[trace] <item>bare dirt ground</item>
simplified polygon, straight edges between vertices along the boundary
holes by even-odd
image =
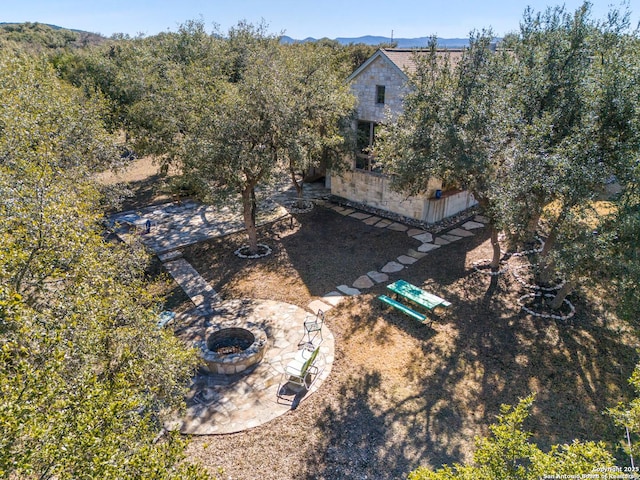
[[[297,409],[262,426],[232,435],[193,437],[187,451],[188,459],[202,464],[214,477],[238,479],[399,479],[420,465],[435,466],[472,460],[475,435],[485,435],[503,403],[513,404],[533,391],[537,397],[525,428],[533,433],[533,440],[546,450],[552,444],[583,440],[605,440],[614,452],[624,435],[602,411],[631,396],[627,381],[637,361],[637,339],[631,327],[614,318],[608,305],[589,291],[579,291],[570,297],[578,312],[570,322],[533,317],[522,312],[516,299],[527,292],[509,273],[495,278],[473,270],[473,262],[491,256],[487,231],[480,231],[477,235],[440,248],[402,272],[400,277],[442,296],[454,304],[447,315],[434,321],[431,328],[382,306],[376,298],[385,288],[381,284],[331,310],[326,321],[336,338],[336,354],[332,373],[320,390],[302,402]],[[260,240],[274,248],[272,256],[255,261],[241,260],[231,253],[245,241],[240,234],[186,248],[183,256],[226,298],[269,298],[305,307],[311,300],[380,266],[419,244],[405,234],[371,227],[321,207],[308,214],[295,215],[294,219],[260,229]],[[130,188],[141,194],[131,201],[149,203],[163,199],[154,196],[152,171],[148,177],[135,179]],[[187,308],[188,303],[176,286],[166,288],[168,308]]]

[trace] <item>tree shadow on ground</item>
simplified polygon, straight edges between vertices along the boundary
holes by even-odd
[[[155,174],[142,179],[126,183],[126,188],[119,192],[124,195],[118,208],[119,211],[135,210],[140,208],[171,201],[171,196],[165,193],[167,181],[167,177],[160,174]],[[119,184],[124,188],[124,184]]]
[[[534,432],[533,440],[546,450],[553,444],[592,439],[606,441],[612,449],[622,435],[601,412],[632,395],[627,380],[636,362],[637,339],[621,335],[620,325],[607,319],[598,305],[579,293],[572,297],[578,313],[572,323],[524,315],[517,302],[524,288],[509,274],[493,277],[474,271],[473,262],[489,256],[488,232],[484,231],[436,250],[389,279],[403,278],[452,302],[449,314],[435,319],[431,328],[381,304],[377,296],[385,291],[386,281],[332,309],[326,323],[336,337],[336,361],[329,379],[317,393],[304,401],[292,415],[315,413],[305,436],[314,440],[281,447],[302,450],[309,444],[314,446],[304,453],[304,468],[292,473],[290,478],[400,478],[417,466],[469,461],[474,449],[473,436],[486,435],[502,404],[516,404],[519,398],[535,393],[537,399],[524,429]],[[314,296],[323,295],[340,284],[350,285],[358,276],[376,270],[417,244],[404,233],[382,230],[319,208],[310,217],[300,216],[293,227],[271,226],[261,232],[274,245],[274,257],[248,263],[231,257],[236,239],[207,243],[198,270],[217,288],[228,289],[229,295],[248,294],[306,306]],[[283,418],[282,426],[294,420]]]
[[[258,260],[243,260],[232,254],[235,249],[246,243],[246,234],[240,233],[190,246],[184,249],[184,256],[218,292],[238,295],[234,290],[242,290],[242,283],[253,275],[257,277],[272,275],[282,278],[280,288],[264,292],[263,297],[293,303],[304,308],[312,300],[335,290],[338,285],[351,286],[357,278],[371,271],[379,271],[390,261],[395,261],[399,255],[406,254],[409,248],[417,248],[421,243],[405,233],[373,227],[353,218],[345,217],[327,208],[316,208],[310,212],[262,226],[259,230],[259,242],[268,244],[273,250],[272,255]],[[285,288],[294,293],[287,298]]]
[[[380,271],[389,261],[396,261],[398,256],[406,254],[409,248],[417,248],[421,243],[404,233],[368,225],[359,220],[341,215],[331,210],[323,208],[316,208],[310,213],[296,217],[301,226],[295,234],[283,237],[280,242],[280,248],[287,252],[289,261],[313,296],[321,296],[335,289],[337,285],[351,286],[357,278],[371,271]]]
[[[343,405],[332,411],[335,429],[342,431],[355,428],[348,412],[354,410],[368,421],[382,423],[385,431],[400,431],[402,439],[386,446],[394,454],[384,458],[390,471],[400,472],[408,465],[415,469],[419,463],[439,467],[443,463],[470,461],[473,450],[473,436],[488,434],[488,425],[495,422],[501,404],[516,404],[518,399],[535,392],[536,400],[525,428],[533,433],[533,440],[545,450],[558,443],[570,443],[574,440],[604,440],[614,452],[623,434],[603,412],[620,401],[630,398],[632,393],[626,381],[637,362],[636,338],[622,338],[618,329],[602,319],[600,308],[579,294],[572,297],[578,312],[572,322],[534,317],[521,311],[516,299],[523,294],[522,286],[509,275],[491,277],[473,270],[470,259],[465,262],[452,262],[434,257],[431,261],[420,264],[421,269],[409,269],[403,277],[415,284],[441,290],[440,294],[453,303],[450,313],[434,321],[432,329],[422,325],[399,312],[385,307],[376,299],[377,291],[335,308],[332,330],[340,332],[337,340],[353,364],[359,359],[351,351],[370,345],[371,368],[379,367],[385,358],[396,362],[403,378],[393,388],[405,390],[400,394],[381,393],[388,387],[388,375],[382,374],[374,390],[353,381]],[[482,245],[479,238],[451,253],[463,258]],[[386,408],[374,408],[376,394],[388,397]],[[360,432],[358,436],[379,435],[377,427],[369,432]],[[402,359],[403,350],[414,352]],[[358,402],[346,399],[362,395]],[[401,452],[420,452],[415,457]]]
[[[394,432],[393,424],[389,422],[388,412],[379,408],[368,401],[371,395],[381,389],[381,376],[375,372],[359,374],[354,371],[346,380],[340,390],[339,402],[326,407],[316,422],[315,428],[319,430],[322,441],[314,445],[313,450],[308,452],[308,467],[305,478],[310,479],[360,478],[391,479],[404,478],[413,467],[413,462],[407,454],[414,456],[417,448],[422,453],[430,447],[418,436],[419,432],[409,430],[408,435],[401,436]]]

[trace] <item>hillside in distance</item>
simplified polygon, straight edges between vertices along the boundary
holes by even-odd
[[[41,49],[72,48],[80,48],[92,45],[99,45],[107,40],[103,35],[79,30],[68,29],[54,25],[45,24],[36,22],[13,23],[7,22],[0,22],[0,45],[9,43],[13,44],[24,45],[36,50]]]
[[[431,37],[407,38],[395,38],[380,36],[374,36],[369,35],[358,37],[340,37],[333,39],[342,45],[357,44],[375,45],[386,44],[396,44],[398,48],[423,48],[428,46]],[[438,46],[442,48],[463,48],[469,46],[469,39],[465,38],[437,38]],[[309,37],[301,40],[294,39],[284,35],[280,40],[284,43],[311,42],[319,41],[317,39]]]

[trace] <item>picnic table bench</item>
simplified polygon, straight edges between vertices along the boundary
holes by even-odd
[[[451,303],[408,282],[403,280],[399,280],[387,286],[387,289],[394,293],[398,300],[392,298],[385,295],[378,296],[381,301],[397,309],[421,322],[425,321],[427,317],[423,314],[398,301],[400,299],[401,298],[409,301],[429,311],[433,311],[436,307],[449,307]]]
[[[447,307],[451,305],[451,303],[442,298],[428,292],[404,280],[398,280],[387,286],[388,289],[397,295],[407,299],[426,309],[431,311],[437,307]]]
[[[427,316],[421,313],[417,312],[409,307],[385,295],[380,295],[378,298],[383,302],[395,308],[412,317],[421,322],[425,321]]]

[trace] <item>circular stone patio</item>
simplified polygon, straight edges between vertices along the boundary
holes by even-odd
[[[309,390],[293,395],[277,395],[284,367],[294,356],[304,336],[304,320],[310,313],[294,305],[268,300],[231,300],[213,305],[213,315],[199,316],[185,315],[175,333],[183,340],[196,345],[206,342],[206,336],[211,326],[221,324],[234,327],[257,326],[267,333],[267,346],[261,363],[247,373],[230,375],[212,374],[201,371],[196,375],[187,399],[187,411],[174,427],[184,434],[204,435],[233,433],[261,425],[295,408],[297,404],[318,390],[330,373],[334,357],[334,337],[325,324],[322,329],[323,341],[320,348],[320,354],[316,363],[321,371]]]

